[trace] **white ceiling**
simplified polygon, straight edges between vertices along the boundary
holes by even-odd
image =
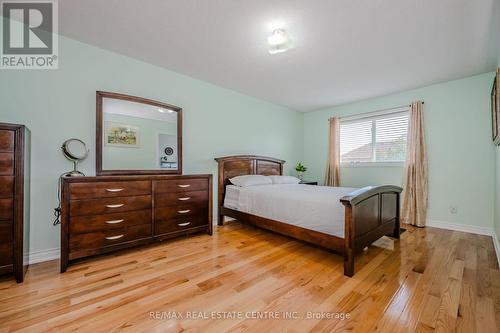
[[[499,0],[209,0],[59,0],[60,16],[60,30],[62,34],[200,79],[297,110],[306,111],[386,94],[490,71],[495,68],[500,47]],[[296,48],[286,53],[271,55],[267,52],[266,38],[273,27],[274,22],[282,22],[294,41]]]

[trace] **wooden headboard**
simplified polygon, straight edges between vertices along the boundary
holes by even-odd
[[[250,175],[254,174],[263,175],[283,175],[283,170],[284,160],[269,157],[250,155],[238,155],[236,156],[230,156],[215,158],[218,163],[218,202],[219,212],[224,203],[225,189],[229,182],[230,178],[242,175]]]

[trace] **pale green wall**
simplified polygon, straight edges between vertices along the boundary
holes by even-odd
[[[91,153],[88,159],[81,164],[81,168],[88,176],[95,173],[95,90],[111,91],[140,96],[180,106],[184,109],[183,140],[184,173],[216,173],[216,164],[213,157],[237,154],[261,154],[286,159],[286,173],[302,156],[302,114],[245,95],[194,79],[130,58],[61,37],[60,42],[59,69],[51,71],[44,70],[32,71],[0,70],[0,121],[25,124],[32,130],[32,157],[31,250],[35,251],[59,247],[59,227],[52,227],[53,209],[56,205],[57,180],[60,174],[70,169],[71,165],[61,154],[60,148],[63,141],[72,137],[82,138],[89,145]]]
[[[304,162],[310,168],[306,177],[323,181],[326,159],[328,127],[327,119],[332,116],[345,116],[405,105],[415,100],[425,100],[424,113],[429,165],[429,207],[428,216],[432,221],[453,223],[491,228],[494,214],[494,150],[491,140],[491,128],[490,95],[493,73],[480,75],[377,98],[317,111],[309,112],[304,116]],[[362,186],[385,183],[402,184],[402,167],[393,167],[379,168],[367,167],[365,168],[341,168],[342,186]],[[458,207],[458,215],[450,214],[449,209],[451,205]]]
[[[159,169],[158,144],[158,133],[172,134],[175,135],[177,130],[177,124],[170,122],[164,122],[156,120],[128,116],[115,114],[104,113],[104,121],[109,121],[139,127],[139,147],[122,147],[103,145],[103,169],[108,170],[112,170],[127,169],[131,170],[148,169]]]
[[[348,187],[363,187],[368,184],[373,185],[384,185],[391,184],[401,186],[403,174],[402,167],[390,166],[385,167],[367,166],[356,166],[358,167],[341,168],[341,177],[342,185]],[[314,178],[323,181],[323,177],[319,178]]]

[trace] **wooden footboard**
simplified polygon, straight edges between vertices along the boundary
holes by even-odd
[[[354,256],[382,236],[386,235],[399,238],[400,230],[400,194],[403,188],[396,186],[369,186],[350,193],[340,199],[345,208],[344,260],[344,274],[348,276],[353,276],[354,272]]]

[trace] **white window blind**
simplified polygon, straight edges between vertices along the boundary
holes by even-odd
[[[366,163],[404,162],[405,158],[408,127],[408,110],[370,116],[354,119],[340,120],[340,155],[341,163],[347,164]]]

